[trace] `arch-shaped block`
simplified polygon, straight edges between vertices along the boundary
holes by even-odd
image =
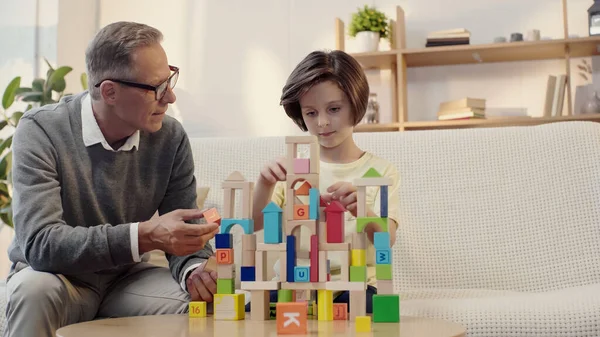
[[[286,236],[290,236],[297,227],[305,226],[306,227],[310,230],[311,234],[317,236],[318,234],[318,221],[316,220],[288,220],[286,223],[285,234]]]
[[[373,223],[378,224],[381,228],[383,232],[388,232],[388,218],[378,217],[358,217],[356,220],[357,231],[358,233],[363,232],[365,227],[370,223]]]
[[[244,230],[245,235],[246,234],[253,234],[254,232],[254,223],[253,219],[242,219],[229,218],[221,220],[220,233],[229,233],[232,227],[237,224],[241,226]]]

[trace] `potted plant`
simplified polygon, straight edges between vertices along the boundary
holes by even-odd
[[[389,25],[387,16],[382,12],[373,7],[366,5],[362,8],[358,8],[358,11],[352,15],[352,19],[349,26],[349,35],[352,37],[357,39],[359,52],[373,52],[378,50],[380,39],[385,39],[389,37]]]

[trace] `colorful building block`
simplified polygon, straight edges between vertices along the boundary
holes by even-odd
[[[254,266],[241,266],[241,281],[256,281],[256,267]]]
[[[307,205],[294,205],[294,214],[293,219],[296,220],[308,220],[309,218],[309,206]]]
[[[229,233],[219,233],[215,235],[215,248],[218,249],[232,249],[233,247],[233,235]]]
[[[311,188],[309,191],[309,219],[311,219],[315,220],[319,218],[320,198],[319,189],[315,188]]]
[[[270,304],[269,315],[269,319],[272,320],[276,320],[276,308],[277,302],[271,302]]]
[[[204,301],[193,301],[189,302],[189,317],[206,317],[206,302]]]
[[[380,215],[383,219],[388,217],[388,186],[383,185],[385,186],[380,186]]]
[[[233,264],[234,262],[234,258],[233,249],[216,249],[216,253],[215,253],[218,265],[219,264]]]
[[[388,218],[374,217],[358,217],[356,220],[357,231],[358,233],[363,232],[364,228],[370,223],[374,223],[379,225],[381,229],[381,231],[387,232],[388,230]]]
[[[208,210],[207,209],[204,213],[203,211],[203,215],[207,223],[216,223],[220,225],[221,221],[221,217],[216,208],[212,208]]]
[[[345,222],[344,214],[347,210],[337,201],[333,201],[325,208],[327,233],[326,236],[328,243],[344,243],[344,220]]]
[[[331,290],[327,290],[319,289],[317,292],[317,303],[318,321],[333,321],[333,295]]]
[[[352,249],[351,252],[351,266],[366,266],[366,249]]]
[[[294,158],[294,174],[306,174],[310,173],[310,159],[306,158]]]
[[[355,332],[371,332],[371,320],[370,316],[357,316],[355,320]]]
[[[390,264],[376,264],[376,279],[379,280],[392,280],[392,265]]]
[[[283,228],[282,224],[283,220],[282,215],[283,211],[278,205],[271,201],[262,211],[263,213],[264,231],[263,229],[264,237],[264,243],[273,244],[283,243]]]
[[[373,296],[373,322],[391,322],[396,323],[400,321],[400,304],[399,295],[394,294],[383,295],[377,294]]]
[[[234,294],[235,292],[234,279],[230,279],[218,278],[217,281],[217,294]]]
[[[391,251],[390,247],[385,249],[376,249],[375,255],[376,259],[376,264],[391,264]]]
[[[276,316],[277,334],[307,334],[307,315],[308,307],[306,302],[290,302],[288,303],[277,303],[276,308]]]
[[[374,235],[374,248],[377,249],[387,249],[391,247],[390,242],[390,233],[388,232],[375,232]]]
[[[307,266],[295,266],[294,269],[294,281],[297,282],[310,282],[310,268]]]
[[[369,168],[362,177],[363,178],[378,178],[383,176],[374,168]]]
[[[299,184],[301,185],[295,190],[294,194],[297,196],[309,196],[310,192],[311,184],[307,181],[303,181]]]
[[[347,303],[333,303],[333,320],[347,320],[348,318],[348,307]]]
[[[241,320],[245,319],[245,294],[220,294],[216,293],[218,294],[214,294],[214,299],[213,303],[214,309],[214,319],[219,320]]]
[[[310,282],[319,282],[319,252],[318,248],[319,242],[319,237],[316,235],[311,235],[310,254]]]
[[[287,302],[294,302],[295,300],[295,294],[294,290],[286,289],[278,289],[278,302],[284,303]]]
[[[366,266],[350,266],[350,282],[366,282]]]
[[[286,239],[286,278],[287,282],[294,282],[294,269],[296,265],[296,251],[295,247],[296,237],[292,235],[288,235]]]
[[[254,220],[252,219],[240,219],[229,218],[221,220],[220,233],[229,233],[229,232],[234,225],[239,225],[244,229],[244,233],[247,234],[253,234],[254,232]]]

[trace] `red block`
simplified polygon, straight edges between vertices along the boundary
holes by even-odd
[[[318,236],[316,235],[312,235],[311,237],[310,256],[310,282],[319,282],[319,262],[318,253],[319,255],[318,248]]]
[[[345,208],[337,201],[333,201],[324,210],[326,214],[327,240],[328,243],[344,243],[344,218]]]

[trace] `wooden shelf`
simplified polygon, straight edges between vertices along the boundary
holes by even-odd
[[[570,50],[570,57],[587,57],[591,56],[600,55],[599,49],[600,45],[600,37],[595,36],[593,37],[586,37],[582,38],[570,39],[566,40]]]
[[[356,53],[351,55],[366,69],[389,69],[395,66],[397,58],[398,52],[395,50],[390,50],[388,51],[375,52],[363,53]]]
[[[388,123],[386,124],[360,124],[356,126],[354,131],[357,132],[382,132],[399,131],[400,127],[399,123]]]
[[[485,127],[527,126],[544,124],[556,122],[573,121],[591,121],[600,122],[600,114],[596,115],[588,115],[561,116],[557,117],[494,117],[486,119],[455,120],[443,121],[406,122],[401,125],[404,130],[414,130],[451,129],[462,128]]]

